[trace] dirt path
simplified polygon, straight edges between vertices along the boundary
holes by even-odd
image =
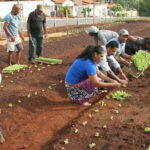
[[[38,65],[38,69],[36,66],[33,66],[21,72],[8,75],[3,75],[3,88],[0,88],[0,109],[3,111],[0,115],[0,126],[3,130],[4,136],[6,138],[6,142],[0,146],[0,150],[20,150],[24,149],[29,150],[40,150],[45,145],[55,138],[61,129],[63,129],[67,125],[73,120],[78,117],[81,112],[86,111],[84,107],[72,104],[69,100],[66,94],[64,87],[64,80],[66,72],[69,67],[77,55],[89,44],[93,44],[93,40],[89,36],[84,33],[78,35],[72,36],[68,38],[61,38],[61,40],[57,39],[57,40],[50,43],[46,43],[44,46],[44,57],[59,58],[63,60],[63,65],[53,66]],[[119,31],[119,29],[124,28],[128,29],[130,33],[136,35],[145,36],[149,36],[150,30],[150,23],[141,23],[132,23],[120,25],[116,27],[111,28],[112,30]],[[0,70],[7,65],[7,54],[4,52],[0,52]],[[25,44],[25,49],[22,55],[21,63],[27,63],[27,57],[28,49]],[[9,104],[13,104],[12,108],[7,107]],[[28,94],[32,94],[30,98],[27,97]],[[53,89],[47,89],[51,85]],[[21,103],[17,102],[21,99]],[[34,95],[36,91],[38,94]],[[37,70],[40,68],[40,71]],[[63,82],[61,83],[61,79]]]

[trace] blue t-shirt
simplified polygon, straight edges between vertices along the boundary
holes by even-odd
[[[8,28],[11,34],[15,37],[17,37],[18,33],[18,27],[20,22],[20,18],[19,15],[16,15],[16,16],[11,12],[5,17],[4,22],[8,23]],[[9,37],[6,33],[7,38],[9,38]]]
[[[85,60],[81,59],[76,59],[72,65],[69,69],[66,75],[66,78],[65,79],[67,83],[72,84],[76,84],[82,81],[83,80],[87,79],[89,75],[96,75],[97,73],[96,66],[97,68],[97,63],[93,63],[90,59]]]

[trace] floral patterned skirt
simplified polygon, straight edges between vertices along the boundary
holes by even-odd
[[[65,82],[65,86],[67,91],[67,93],[69,97],[72,101],[73,102],[80,104],[81,104],[88,101],[93,97],[95,96],[98,91],[98,88],[93,86],[89,79],[85,80],[84,80],[77,84],[72,85],[67,83],[68,82]]]

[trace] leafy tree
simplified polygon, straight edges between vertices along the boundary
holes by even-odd
[[[139,11],[141,16],[150,16],[150,1],[148,0],[142,0],[141,2],[140,0]]]
[[[122,11],[123,9],[123,8],[120,4],[116,4],[116,5],[112,7],[112,11],[116,12],[115,13],[115,15],[117,11]]]
[[[71,14],[70,9],[68,6],[64,6],[66,7],[63,7],[63,11],[65,18],[67,14],[66,12],[68,12],[68,16],[72,15]]]
[[[89,8],[86,9],[88,13],[88,18],[90,16],[91,8],[87,7]]]
[[[83,13],[83,16],[86,17],[86,15],[87,9],[85,8],[83,8],[81,13]]]

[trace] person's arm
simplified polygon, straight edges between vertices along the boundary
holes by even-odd
[[[46,21],[46,17],[44,13],[43,27],[45,38],[47,38],[47,34]]]
[[[30,13],[27,21],[27,33],[29,38],[29,42],[31,39],[30,26],[31,19],[31,15]]]
[[[9,23],[8,22],[4,22],[4,24],[3,28],[7,35],[11,38],[11,42],[14,42],[15,40],[14,36],[12,35],[8,28]]]
[[[130,35],[128,38],[130,40],[134,43],[136,43],[136,41],[137,39],[133,36]]]
[[[122,77],[122,78],[127,82],[122,84],[128,84],[128,80],[127,76],[123,73],[122,69],[120,67],[118,68],[117,69],[119,73],[120,73]]]
[[[18,32],[22,40],[23,41],[24,41],[24,37],[20,29],[20,25],[18,28]]]
[[[120,54],[120,56],[126,59],[131,59],[132,56],[128,55],[128,54],[124,52]]]
[[[109,56],[107,58],[111,65],[120,73],[124,80],[120,79],[117,75],[113,74],[115,73],[111,71],[108,73],[113,79],[115,79],[119,82],[125,84],[127,84],[128,79],[127,79],[122,70],[120,67],[120,65],[116,60],[113,55]]]
[[[129,62],[128,62],[125,60],[120,59],[119,57],[115,56],[115,58],[118,62],[118,63],[122,64],[126,66],[129,66],[130,65]]]
[[[97,87],[102,88],[106,88],[107,87],[114,88],[112,87],[117,88],[121,87],[120,86],[120,83],[115,83],[117,82],[113,83],[108,83],[100,82],[97,76],[98,75],[90,75],[89,78],[92,84]]]
[[[114,82],[114,80],[108,77],[100,71],[98,67],[97,68],[97,76],[106,81],[110,82]]]
[[[102,35],[104,34],[100,32],[98,35],[99,42],[101,45],[99,46],[104,45],[108,44],[107,43],[107,41],[104,35]]]

